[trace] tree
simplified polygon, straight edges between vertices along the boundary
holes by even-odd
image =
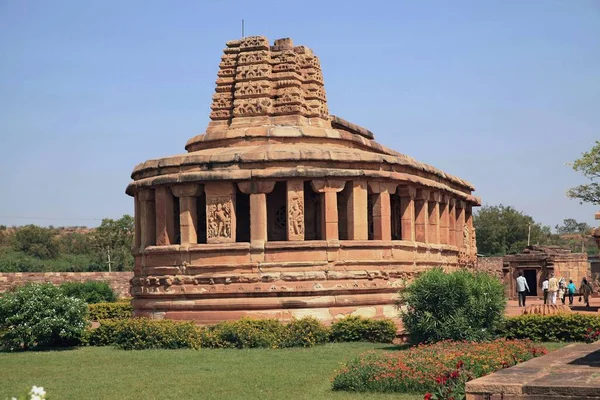
[[[597,205],[600,205],[600,141],[596,141],[595,144],[590,151],[583,153],[581,157],[571,164],[572,168],[576,171],[581,173],[592,182],[590,183],[577,186],[568,190],[567,195],[571,198],[579,199],[581,203],[589,203]]]
[[[556,225],[555,228],[558,234],[575,234],[579,233],[580,234],[589,235],[592,228],[591,226],[584,222],[579,224],[575,219],[570,218],[568,219],[564,219],[562,226]]]
[[[45,228],[33,225],[28,225],[17,230],[14,235],[14,246],[16,250],[41,259],[53,259],[57,257],[59,253],[59,247],[55,239],[54,230],[49,228]]]
[[[528,245],[528,236],[530,244],[548,244],[552,236],[550,227],[536,223],[531,216],[526,215],[510,206],[498,205],[500,206],[483,206],[474,216],[474,224],[477,234],[477,243],[478,253],[490,256],[502,256],[506,254],[520,252]]]
[[[130,215],[125,215],[118,220],[108,219],[103,219],[101,225],[94,231],[92,240],[95,246],[99,251],[101,259],[108,265],[108,269],[112,270],[114,265],[119,270],[131,270],[133,266],[133,258],[131,254],[131,250],[134,232],[134,220]]]

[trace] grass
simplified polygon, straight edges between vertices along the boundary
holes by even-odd
[[[406,347],[366,343],[333,343],[308,349],[255,349],[239,350],[235,349],[172,350],[125,351],[107,347],[86,347],[60,351],[9,353],[0,353],[0,399],[15,396],[34,385],[45,387],[50,399],[79,399],[83,398],[106,399],[205,399],[386,399],[409,400],[423,398],[423,394],[386,394],[335,392],[331,391],[330,379],[343,362],[365,351],[376,349],[394,351],[401,350]],[[541,343],[551,351],[563,347],[566,343]]]
[[[204,349],[199,351],[185,350],[160,350],[126,351],[105,347],[88,347],[62,351],[10,353],[0,353],[0,399],[9,398],[35,385],[44,387],[50,399],[80,399],[84,398],[109,399],[255,399],[395,399],[403,400],[422,399],[423,395],[376,394],[332,392],[330,379],[344,361],[365,351],[386,347],[380,344],[360,343],[339,343],[320,346],[310,349],[252,349],[244,350],[230,349],[222,350]]]

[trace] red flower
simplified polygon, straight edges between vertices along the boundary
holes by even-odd
[[[424,397],[424,400],[431,400],[432,398],[432,394],[430,393],[426,393]]]
[[[456,371],[454,371],[450,374],[450,378],[455,379],[459,377],[460,373],[457,369]]]
[[[436,379],[436,383],[441,384],[445,384],[447,379],[445,376],[440,376],[442,377],[437,377]]]
[[[457,362],[456,369],[459,369],[464,366],[464,362],[461,360],[460,360]]]

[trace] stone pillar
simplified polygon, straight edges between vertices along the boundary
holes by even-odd
[[[448,239],[449,237],[448,244],[456,247],[456,200],[450,197],[448,201],[449,214],[448,221],[449,219]]]
[[[465,240],[464,235],[466,223],[465,225],[465,201],[456,201],[456,224],[455,228],[456,246],[460,249],[465,249]]]
[[[441,201],[439,206],[440,208],[440,242],[442,244],[450,244],[449,239],[450,234],[449,229],[449,197],[448,195],[441,196]]]
[[[439,244],[440,242],[439,205],[441,197],[439,193],[433,192],[428,203],[428,235],[429,243]]]
[[[430,191],[423,189],[417,189],[417,195],[415,201],[415,240],[418,242],[429,243],[428,226],[428,200],[430,196]]]
[[[202,193],[202,187],[197,184],[184,184],[180,185],[172,186],[172,191],[175,197],[179,197],[180,213],[180,231],[181,245],[198,244],[198,237],[197,232],[198,226],[196,197]]]
[[[135,231],[134,236],[134,244],[135,252],[139,251],[141,244],[141,215],[140,196],[137,191],[134,196],[134,227]]]
[[[347,211],[348,231],[348,240],[368,240],[368,200],[367,183],[363,181],[351,181],[352,186],[348,203]]]
[[[402,240],[415,241],[415,205],[416,189],[413,187],[402,187],[399,192],[401,201],[401,230]]]
[[[175,244],[175,232],[174,209],[174,200],[173,195],[169,187],[165,186],[160,186],[155,189],[156,219],[156,245],[161,246]]]
[[[467,242],[465,245],[469,253],[474,257],[476,257],[477,252],[475,236],[475,229],[473,224],[472,207],[471,203],[467,203],[465,209],[465,222],[468,232]],[[538,279],[537,282],[541,282]]]
[[[375,195],[375,201],[373,205],[373,212],[374,240],[382,240],[389,241],[392,239],[391,228],[391,219],[390,194],[394,194],[397,188],[397,184],[393,183],[373,182],[369,182],[369,188]]]
[[[239,190],[250,195],[250,232],[251,248],[264,248],[264,244],[267,240],[268,235],[267,228],[267,208],[266,195],[274,190],[275,182],[259,182],[252,181],[248,182],[242,182],[238,183]]]
[[[291,180],[287,182],[287,198],[286,213],[288,217],[287,230],[287,241],[301,240],[305,240],[305,220],[304,213],[305,209],[304,200],[304,182],[301,180]]]
[[[205,183],[206,203],[207,243],[232,243],[236,241],[236,192],[234,184],[230,182],[209,182]]]
[[[141,189],[138,193],[140,201],[140,211],[141,233],[140,248],[143,249],[156,243],[155,218],[155,203],[154,190],[150,189]]]
[[[322,223],[322,230],[325,240],[330,241],[339,241],[338,228],[337,193],[343,190],[346,182],[344,181],[322,180],[313,180],[311,183],[313,190],[318,193],[323,193],[324,200],[322,203],[322,213],[323,218]]]

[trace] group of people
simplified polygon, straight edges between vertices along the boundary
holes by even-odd
[[[590,307],[589,302],[589,298],[593,290],[591,283],[584,277],[578,289],[571,279],[567,285],[564,278],[557,279],[552,272],[550,278],[546,278],[542,284],[544,304],[551,304],[555,305],[558,297],[564,305],[568,295],[569,305],[573,305],[574,297],[579,292],[579,301],[584,301],[586,307]],[[530,290],[525,277],[522,272],[519,272],[516,282],[519,304],[520,307],[525,307],[526,295]]]

